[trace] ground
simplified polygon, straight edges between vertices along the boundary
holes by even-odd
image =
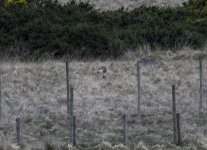
[[[125,113],[128,118],[128,136],[129,140],[128,145],[130,149],[136,149],[138,143],[142,142],[149,150],[160,149],[166,150],[175,149],[196,149],[198,150],[207,149],[207,123],[206,98],[207,88],[206,84],[207,80],[206,50],[202,51],[194,51],[187,48],[175,53],[169,51],[165,52],[153,52],[148,51],[130,52],[118,60],[114,60],[100,61],[96,60],[80,61],[71,60],[70,65],[70,83],[74,90],[74,113],[77,118],[77,139],[79,147],[93,147],[102,142],[109,142],[112,146],[122,143],[122,117]],[[16,144],[15,137],[15,118],[20,117],[22,121],[22,131],[23,143],[27,149],[42,149],[47,141],[55,147],[67,146],[69,139],[66,92],[66,80],[65,63],[62,59],[61,61],[49,61],[38,63],[23,63],[15,61],[1,63],[2,109],[2,119],[0,123],[0,138],[1,142],[0,146],[12,144]],[[177,110],[181,115],[181,128],[184,144],[183,148],[176,147],[173,143],[172,108],[172,101],[171,86],[176,85],[176,92]],[[151,63],[141,64],[141,86],[142,92],[141,101],[141,118],[137,112],[137,93],[136,62],[143,58],[149,58],[155,61]],[[204,112],[199,115],[198,107],[199,105],[199,66],[198,59],[200,56],[204,57],[203,63],[204,85]],[[103,65],[109,68],[109,76],[105,79],[97,74],[97,69]]]

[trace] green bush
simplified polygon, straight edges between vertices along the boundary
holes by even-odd
[[[16,4],[0,7],[0,51],[10,57],[18,57],[24,60],[39,59],[45,56],[56,58],[60,58],[66,55],[76,58],[102,58],[104,59],[110,57],[115,58],[120,56],[128,49],[132,49],[146,44],[151,46],[154,51],[156,48],[176,50],[185,46],[190,46],[194,48],[199,48],[205,46],[207,35],[207,5],[206,0],[191,0],[182,6],[174,8],[167,7],[163,8],[155,7],[156,6],[148,7],[142,6],[131,11],[128,11],[123,8],[115,11],[104,11],[95,10],[94,7],[87,2],[76,3],[75,1],[71,1],[63,6],[56,1],[46,0],[29,0],[28,5],[20,5]]]

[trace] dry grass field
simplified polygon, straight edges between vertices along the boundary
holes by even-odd
[[[78,149],[97,150],[186,150],[207,150],[207,76],[207,50],[198,51],[187,48],[174,53],[170,51],[160,52],[153,52],[146,50],[139,50],[136,52],[128,52],[121,58],[117,60],[108,60],[104,61],[94,60],[83,61],[71,60],[70,65],[70,83],[74,90],[74,113],[77,118],[77,135]],[[69,139],[67,110],[66,89],[66,81],[65,62],[52,60],[38,63],[24,63],[16,61],[2,61],[0,65],[2,111],[2,117],[0,121],[0,150],[15,150],[19,149],[34,150],[63,150],[68,149]],[[184,0],[90,0],[90,3],[95,5],[95,8],[103,10],[113,10],[123,7],[131,9],[144,5],[172,6],[181,5]],[[176,146],[173,142],[172,103],[172,85],[176,85],[176,92],[177,110],[181,115],[181,130],[183,142],[183,147]],[[141,118],[137,112],[137,77],[136,62],[144,58],[149,58],[152,62],[141,64]],[[204,103],[204,110],[201,115],[198,110],[199,102],[199,66],[198,59],[201,55],[203,57],[204,93],[203,97]],[[16,126],[15,118],[20,117],[22,121],[22,131],[23,147],[19,148],[16,144]],[[126,114],[128,118],[128,147],[123,147],[122,122],[122,116]],[[109,74],[105,80],[97,73],[97,69],[101,66],[105,66],[109,69]],[[52,147],[45,148],[46,143]],[[68,0],[61,0],[64,4]]]
[[[184,2],[188,0],[90,0],[90,3],[95,5],[95,8],[103,10],[115,10],[120,8],[123,7],[131,9],[138,7],[142,5],[153,6],[153,5],[162,6],[173,6],[182,5],[183,1]],[[69,1],[70,0],[60,0],[60,2],[65,3]],[[82,1],[88,1],[86,0],[79,0]]]
[[[127,114],[128,118],[129,149],[170,150],[178,149],[199,150],[207,150],[207,115],[206,106],[201,117],[198,112],[199,92],[199,64],[197,59],[200,55],[204,57],[204,103],[206,104],[207,88],[207,79],[206,50],[202,51],[193,51],[187,48],[179,52],[173,53],[169,51],[165,52],[144,52],[134,53],[130,52],[118,60],[96,61],[98,60],[84,61],[71,61],[70,66],[70,82],[74,89],[74,96],[75,114],[77,118],[77,140],[79,146],[91,149],[97,149],[94,145],[104,142],[106,147],[113,146],[122,143],[122,115]],[[3,116],[0,125],[0,149],[15,149],[16,138],[15,127],[15,118],[19,116],[22,120],[22,136],[25,149],[43,149],[45,143],[49,143],[56,149],[64,149],[68,143],[68,129],[66,93],[66,80],[65,65],[64,61],[50,61],[39,63],[23,63],[13,62],[2,62],[0,66],[1,70],[2,90],[2,106]],[[172,108],[172,102],[171,87],[174,83],[176,87],[177,110],[181,113],[181,127],[184,144],[181,148],[173,145]],[[148,57],[153,59],[155,63],[145,64],[141,64],[142,98],[142,104],[141,102],[142,114],[140,119],[137,114],[137,100],[136,61]],[[105,80],[97,74],[97,68],[103,65],[109,68],[109,75]],[[121,146],[114,146],[115,149]]]

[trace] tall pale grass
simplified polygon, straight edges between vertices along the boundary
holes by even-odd
[[[118,9],[122,7],[130,9],[133,9],[142,5],[153,6],[159,6],[163,7],[168,6],[173,6],[182,5],[183,1],[184,2],[188,0],[90,0],[89,2],[92,4],[94,4],[95,8],[103,10],[114,10]],[[69,2],[71,0],[59,0],[60,2],[65,3]],[[80,0],[82,2],[88,1],[86,0]],[[79,2],[79,0],[77,1]]]
[[[198,113],[199,91],[199,75],[197,58],[204,55],[204,84],[207,80],[205,75],[207,70],[206,59],[206,51],[193,51],[187,48],[177,53],[167,52],[151,52],[127,53],[124,57],[119,60],[114,60],[100,61],[96,60],[83,62],[73,60],[70,64],[70,83],[74,88],[74,102],[75,108],[74,112],[77,118],[77,125],[78,143],[80,146],[87,147],[93,146],[103,141],[112,143],[112,145],[122,143],[122,123],[121,118],[123,114],[127,114],[129,119],[129,146],[131,147],[141,141],[147,145],[151,150],[155,146],[160,145],[166,149],[170,148],[169,144],[172,140],[171,95],[171,85],[175,83],[176,87],[177,110],[181,113],[182,131],[187,145],[190,144],[195,137],[201,137],[200,143],[205,143],[207,131],[206,126],[207,120],[205,119],[206,109],[205,109],[203,118],[199,118]],[[22,133],[24,146],[30,149],[41,149],[47,141],[60,148],[67,146],[69,140],[66,98],[66,82],[65,63],[62,61],[49,61],[41,63],[2,62],[0,66],[1,70],[2,88],[2,99],[3,117],[0,123],[0,140],[7,140],[3,143],[9,142],[15,145],[15,118],[19,116],[22,120]],[[137,99],[136,62],[144,57],[150,57],[160,64],[141,65],[142,97],[142,119],[140,121],[137,115]],[[96,73],[97,69],[103,65],[109,68],[109,75],[105,80]],[[204,101],[206,101],[207,86],[204,86]]]

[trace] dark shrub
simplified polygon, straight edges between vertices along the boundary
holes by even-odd
[[[146,44],[151,46],[153,50],[157,48],[166,49],[171,49],[176,50],[185,46],[190,46],[194,48],[199,48],[205,46],[207,35],[207,5],[206,0],[191,0],[182,6],[174,8],[164,7],[166,8],[152,7],[148,7],[142,6],[131,11],[128,11],[123,8],[115,11],[107,11],[103,12],[95,9],[89,2],[83,3],[76,3],[74,0],[64,5],[59,4],[58,1],[44,0],[29,0],[27,5],[20,5],[16,4],[7,6],[0,7],[0,48],[2,52],[4,49],[4,54],[13,57],[19,56],[23,59],[34,60],[47,56],[50,58],[53,57],[58,59],[66,55],[76,58],[100,58],[104,59],[110,57],[115,58],[120,56],[128,49],[132,49]],[[14,50],[18,49],[18,53]],[[11,47],[13,51],[11,53]]]

